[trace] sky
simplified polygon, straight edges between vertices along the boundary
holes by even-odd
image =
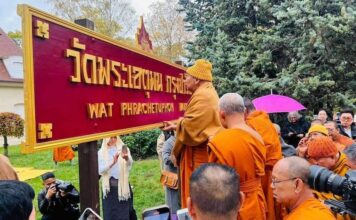
[[[10,31],[21,30],[21,20],[17,13],[16,9],[18,4],[27,4],[34,7],[50,13],[51,7],[46,0],[0,0],[0,27],[7,33]],[[161,1],[164,0],[130,0],[133,8],[135,9],[138,16],[146,14],[149,12],[148,6],[154,2]]]

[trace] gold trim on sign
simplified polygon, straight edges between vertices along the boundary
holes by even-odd
[[[17,12],[22,21],[23,42],[24,74],[25,77],[24,84],[25,120],[26,142],[21,144],[21,153],[29,153],[51,149],[55,147],[66,146],[71,144],[75,144],[98,140],[104,138],[116,135],[128,134],[130,133],[161,127],[163,123],[158,123],[124,129],[107,132],[64,139],[42,143],[37,143],[36,140],[37,133],[36,126],[34,85],[33,52],[33,35],[32,16],[35,16],[46,21],[52,22],[56,24],[98,39],[147,57],[175,67],[184,71],[187,69],[182,66],[178,65],[168,60],[130,46],[88,29],[76,24],[56,17],[25,4],[19,4],[17,8]],[[81,47],[79,41],[75,41],[75,46]]]
[[[24,66],[23,64],[25,78],[24,83],[24,91],[25,115],[25,122],[26,138],[26,142],[21,145],[21,151],[27,153],[32,152],[36,143],[35,105],[34,89],[33,62],[32,33],[32,23],[31,14],[28,7],[18,5],[17,10],[19,16],[20,14],[22,22],[23,42],[23,54]]]
[[[26,4],[20,4],[19,3],[18,8],[22,7],[26,9],[23,10],[28,10],[30,14],[43,19],[54,23],[65,27],[79,32],[98,39],[112,44],[123,48],[131,51],[145,56],[156,60],[175,67],[180,69],[184,71],[187,69],[182,66],[177,64],[176,64],[167,59],[163,58],[157,56],[142,50],[140,50],[136,48],[126,44],[120,41],[112,39],[109,37],[103,34],[98,33],[79,25],[66,20],[64,20],[49,14],[45,12],[30,6]]]
[[[164,125],[161,123],[154,123],[156,124],[144,125],[146,126],[141,126],[125,129],[106,132],[92,135],[79,136],[79,137],[65,139],[43,143],[37,143],[36,147],[23,146],[26,144],[22,144],[21,148],[22,146],[21,152],[24,153],[31,153],[45,150],[52,149],[56,147],[66,146],[76,144],[99,140],[105,138],[118,135],[123,135],[150,129],[162,127]],[[173,122],[177,122],[175,119]]]

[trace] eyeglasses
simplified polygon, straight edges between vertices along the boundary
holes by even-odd
[[[300,177],[293,177],[293,178],[282,180],[277,180],[272,178],[272,182],[271,180],[272,183],[272,185],[274,188],[276,184],[279,183],[292,180],[298,179]]]
[[[340,120],[347,121],[352,121],[352,117],[341,117]]]

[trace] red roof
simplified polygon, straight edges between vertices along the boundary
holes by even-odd
[[[0,58],[2,58],[12,56],[22,56],[22,51],[20,47],[10,38],[8,36],[0,27]]]
[[[11,56],[22,56],[22,49],[10,38],[8,36],[0,27],[0,82],[23,82],[23,80],[22,79],[18,79],[12,78],[3,62],[3,58],[7,58]]]

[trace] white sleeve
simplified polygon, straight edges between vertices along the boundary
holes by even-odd
[[[98,155],[98,169],[99,175],[103,175],[102,174],[107,172],[110,168],[110,165],[106,165],[104,158],[103,158],[101,150],[99,150]]]

